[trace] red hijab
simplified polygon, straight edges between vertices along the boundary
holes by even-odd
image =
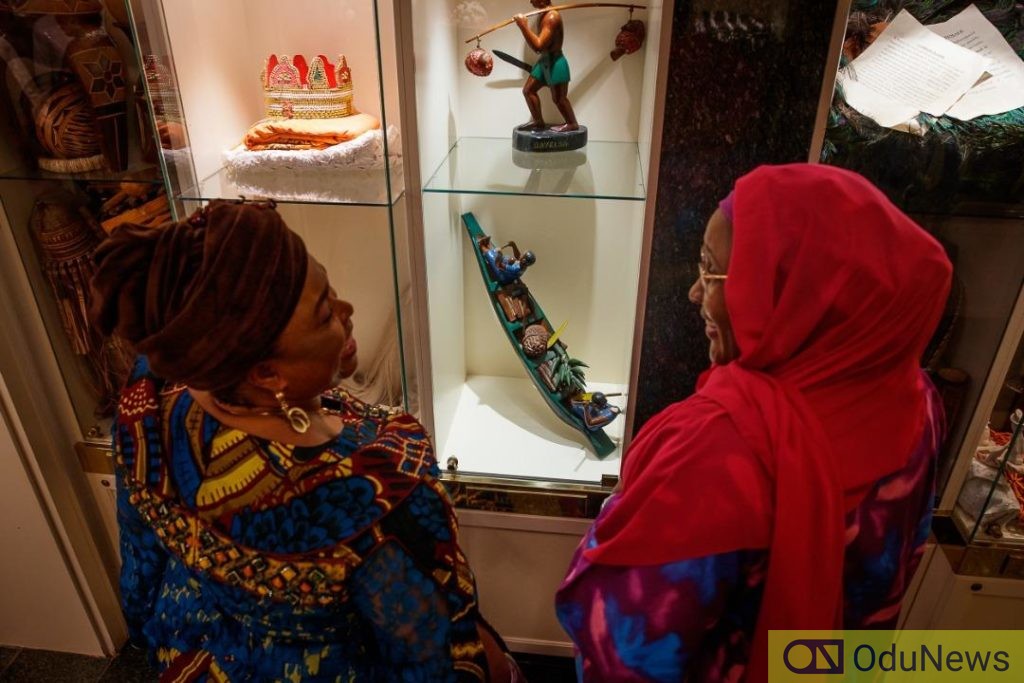
[[[941,246],[860,175],[826,165],[761,166],[736,182],[733,210],[733,238],[724,295],[740,356],[728,365],[714,366],[702,377],[696,394],[653,417],[635,439],[624,465],[622,499],[595,528],[599,545],[585,553],[592,562],[613,565],[651,565],[742,549],[769,548],[771,553],[748,679],[766,679],[767,629],[828,629],[842,626],[845,516],[881,478],[902,468],[919,440],[925,417],[919,360],[939,320],[951,284],[951,266]]]

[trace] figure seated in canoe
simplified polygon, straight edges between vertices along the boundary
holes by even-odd
[[[595,431],[600,429],[612,422],[622,412],[619,407],[609,404],[606,395],[600,392],[578,394],[569,400],[569,404],[573,412],[583,420],[585,426],[588,430]]]
[[[479,240],[479,247],[487,264],[491,277],[501,285],[508,285],[517,281],[529,267],[536,262],[536,258],[532,251],[520,252],[514,240],[499,248],[494,247],[489,236]],[[505,254],[504,250],[511,247],[512,255]]]

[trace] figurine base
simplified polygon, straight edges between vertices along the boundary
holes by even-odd
[[[549,128],[541,129],[531,129],[524,126],[517,126],[513,131],[513,149],[523,152],[561,152],[581,149],[587,145],[587,129],[584,125],[573,131],[558,132]]]
[[[549,151],[539,153],[519,151],[515,148],[512,152],[512,160],[517,167],[533,171],[546,170],[562,170],[578,168],[587,162],[586,150],[560,151],[553,152]]]

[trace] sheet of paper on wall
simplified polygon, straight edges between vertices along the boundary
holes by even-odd
[[[990,60],[987,70],[990,76],[976,84],[945,113],[950,116],[963,120],[969,120],[979,116],[1000,114],[1024,106],[1024,63],[994,25],[973,4],[948,21],[928,26],[931,31],[963,47],[974,51]]]
[[[954,43],[930,31],[904,9],[868,48],[841,71],[839,77],[847,103],[855,109],[886,127],[909,130],[909,120],[922,111],[935,116],[941,116],[968,91],[985,73],[989,58]]]

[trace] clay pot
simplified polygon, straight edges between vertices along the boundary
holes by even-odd
[[[477,47],[467,54],[465,61],[466,68],[473,74],[477,76],[484,77],[488,76],[492,71],[493,67],[493,58],[491,54],[481,48]]]

